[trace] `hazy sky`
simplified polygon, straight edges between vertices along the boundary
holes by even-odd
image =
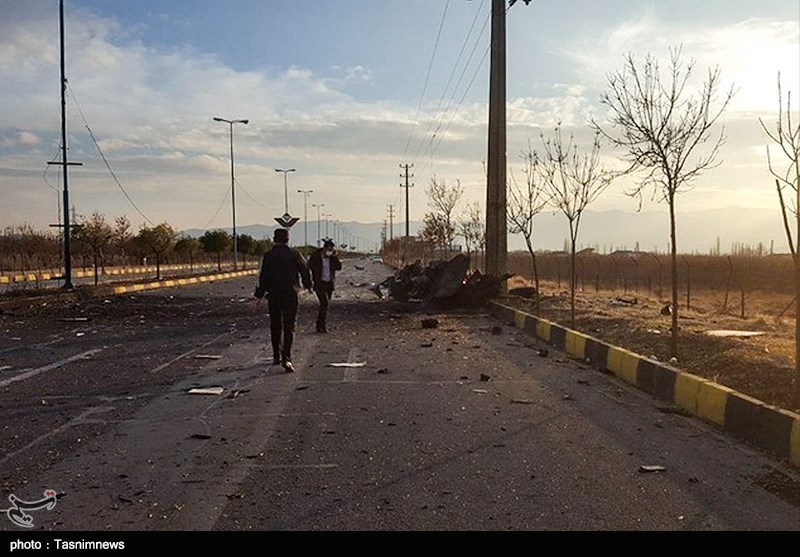
[[[67,0],[70,157],[85,164],[70,173],[72,199],[80,215],[97,209],[111,217],[126,213],[137,226],[144,221],[114,182],[89,137],[79,106],[122,185],[144,214],[154,222],[168,221],[177,228],[230,227],[229,129],[211,118],[249,118],[251,125],[236,127],[238,224],[266,223],[283,213],[283,179],[273,168],[298,168],[289,179],[291,212],[302,215],[302,199],[297,188],[314,189],[309,203],[320,203],[340,221],[380,222],[393,202],[401,215],[400,162],[416,164],[410,216],[420,220],[425,211],[424,187],[434,173],[447,181],[461,179],[469,200],[483,199],[488,85],[489,0]],[[719,65],[725,87],[735,84],[738,92],[723,121],[728,135],[721,167],[698,180],[695,189],[679,199],[681,210],[727,207],[773,207],[777,201],[766,169],[765,140],[757,118],[775,119],[777,73],[800,103],[800,2],[796,0],[611,0],[534,0],[529,7],[520,2],[508,13],[509,166],[518,172],[520,151],[559,120],[584,138],[589,115],[603,116],[598,101],[608,73],[620,67],[627,52],[665,57],[670,46],[682,45],[685,56],[696,59],[700,78],[708,67]],[[60,146],[58,0],[0,0],[0,226],[28,222],[40,228],[56,220],[59,171],[45,166]],[[637,203],[624,195],[625,183],[618,183],[594,208],[636,210]]]

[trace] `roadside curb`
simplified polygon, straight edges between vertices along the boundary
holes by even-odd
[[[165,288],[171,288],[183,286],[214,282],[247,276],[252,276],[258,273],[257,269],[250,270],[224,273],[187,278],[172,279],[138,284],[114,287],[111,292],[116,295],[130,293],[135,293]]]
[[[599,370],[613,375],[661,400],[669,402],[690,413],[717,426],[722,430],[800,468],[800,415],[771,405],[701,377],[677,369],[599,340],[595,338],[497,302],[490,302],[489,312],[499,319],[534,336],[573,357],[586,361]]]

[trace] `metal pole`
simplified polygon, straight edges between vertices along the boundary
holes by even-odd
[[[71,253],[71,226],[69,210],[68,167],[67,126],[66,88],[67,84],[65,69],[65,31],[64,0],[60,0],[59,6],[60,26],[60,47],[61,59],[60,63],[61,81],[61,94],[62,116],[61,128],[62,132],[62,161],[63,183],[64,237],[64,262],[65,266],[64,289],[73,289],[72,276]]]
[[[304,194],[304,212],[305,242],[305,246],[308,246],[308,224],[307,207],[308,197],[314,190],[298,190],[298,193]]]
[[[230,128],[231,177],[232,209],[233,241],[234,263],[234,271],[238,270],[238,240],[236,226],[236,212],[235,189],[234,153],[233,134],[234,121],[229,122]]]

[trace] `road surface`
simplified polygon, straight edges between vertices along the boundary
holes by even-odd
[[[315,299],[305,298],[301,305],[294,375],[272,366],[264,305],[257,313],[247,304],[254,286],[254,278],[105,299],[62,301],[0,314],[0,501],[12,494],[24,500],[39,499],[46,488],[66,493],[53,510],[30,511],[38,530],[646,530],[800,529],[798,473],[621,383],[551,350],[546,358],[537,355],[542,344],[480,312],[426,313],[422,306],[379,300],[364,287],[390,274],[386,267],[366,260],[346,261],[329,317],[330,335],[314,334]],[[224,387],[221,396],[186,394],[192,387]],[[425,316],[439,319],[436,330],[420,327]],[[0,530],[20,530],[0,514]],[[641,466],[663,466],[663,472],[642,473]]]

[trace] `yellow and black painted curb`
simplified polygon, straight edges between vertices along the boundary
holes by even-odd
[[[575,358],[585,361],[601,371],[609,373],[643,390],[658,399],[669,402],[739,438],[793,464],[800,468],[800,415],[773,406],[701,377],[685,372],[618,347],[613,346],[585,334],[565,328],[555,323],[494,301],[489,308],[495,317],[532,335]]]
[[[14,284],[30,282],[47,282],[57,280],[63,280],[63,270],[59,272],[43,271],[32,271],[9,274],[0,274],[0,284]],[[107,268],[100,274],[102,276],[140,275],[156,272],[157,268],[153,266],[141,266],[137,267],[117,267]],[[180,271],[201,271],[216,268],[217,264],[209,263],[207,264],[178,264],[161,266],[161,271],[165,272]],[[75,270],[72,274],[72,278],[94,278],[94,270]],[[223,267],[230,265],[224,263]]]
[[[113,287],[112,294],[119,294],[134,293],[165,288],[171,288],[205,283],[214,282],[247,276],[252,276],[258,273],[257,269],[251,270],[223,273],[186,278],[180,278],[137,284]]]

